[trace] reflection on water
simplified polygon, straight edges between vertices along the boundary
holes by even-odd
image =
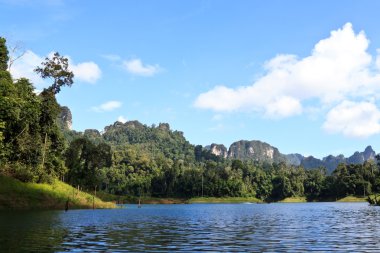
[[[0,212],[0,252],[53,252],[57,245],[62,243],[67,231],[67,229],[61,226],[61,220],[55,211],[27,211],[29,212],[21,211],[9,211],[5,212]]]
[[[132,205],[127,205],[125,209],[107,210],[72,210],[66,213],[58,211],[44,212],[0,212],[0,251],[47,251],[115,252],[136,251],[208,251],[291,252],[324,251],[378,252],[380,248],[379,236],[380,208],[369,206],[365,203],[303,203],[301,204],[255,204],[251,205],[239,204],[204,204],[182,205],[146,205],[140,209]]]

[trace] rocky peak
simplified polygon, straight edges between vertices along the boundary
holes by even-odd
[[[250,160],[263,161],[274,162],[278,162],[285,161],[284,155],[281,155],[277,148],[273,147],[267,143],[259,141],[252,141],[240,140],[242,141],[234,142],[230,147],[228,153],[228,157],[233,159]]]
[[[70,110],[67,106],[63,106],[60,108],[61,110],[58,116],[58,119],[64,129],[72,130],[72,115]]]
[[[158,129],[159,128],[161,130],[166,131],[170,131],[170,125],[167,123],[159,123]]]
[[[300,154],[296,153],[295,154],[291,154],[285,155],[286,159],[288,164],[296,166],[302,165],[301,164],[304,158],[304,156]]]
[[[325,165],[323,161],[312,156],[308,156],[303,159],[301,163],[301,166],[305,168],[317,168]]]
[[[136,120],[132,121],[128,121],[123,124],[125,127],[133,129],[140,129],[144,128],[144,125],[143,124]]]
[[[222,144],[217,144],[213,143],[213,145],[212,143],[210,147],[209,145],[209,149],[211,153],[217,156],[224,157],[222,158],[227,158],[228,154],[227,148]]]
[[[375,159],[376,154],[374,150],[373,150],[371,146],[367,146],[363,154],[365,160]]]

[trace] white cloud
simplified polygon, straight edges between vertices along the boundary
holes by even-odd
[[[39,56],[33,52],[29,50],[27,50],[23,56],[15,61],[11,67],[10,71],[14,79],[18,79],[23,77],[28,79],[34,84],[37,89],[41,89],[45,87],[47,87],[47,85],[39,75],[34,72],[34,69],[41,64],[44,60],[44,58]]]
[[[216,86],[212,89],[199,95],[193,103],[196,108],[209,109],[220,113],[225,112],[254,112],[268,118],[283,118],[306,113],[319,112],[329,110],[335,105],[347,100],[362,101],[358,106],[368,105],[369,97],[373,98],[372,105],[379,99],[380,85],[380,49],[375,57],[368,53],[369,41],[363,31],[355,33],[351,24],[347,23],[342,28],[331,32],[329,37],[321,40],[316,43],[309,56],[302,58],[295,55],[283,54],[278,55],[266,62],[263,67],[266,72],[251,85],[232,88],[221,85]],[[343,130],[335,131],[349,136],[360,137],[378,133],[376,120],[373,120],[367,135],[358,128],[350,124]],[[332,133],[330,125],[326,123],[323,128]],[[330,113],[342,108],[337,106]],[[332,122],[331,118],[326,122]],[[378,108],[370,107],[374,110]]]
[[[152,76],[156,74],[161,70],[160,66],[156,64],[154,65],[144,65],[141,60],[136,58],[136,59],[127,60],[123,61],[122,65],[124,69],[130,73],[135,75],[146,76]]]
[[[13,78],[17,79],[23,77],[28,78],[34,85],[37,89],[42,90],[50,85],[48,81],[44,81],[39,75],[34,72],[34,69],[42,63],[45,59],[45,57],[40,56],[28,49],[23,56],[15,61],[12,66],[10,70]],[[90,83],[95,83],[101,76],[101,71],[97,64],[93,62],[84,62],[76,64],[71,60],[71,58],[66,56],[69,60],[69,68],[73,71],[74,75],[74,81],[78,80],[79,81]],[[52,57],[54,52],[48,53],[48,57]]]
[[[341,133],[348,137],[354,137],[363,138],[368,137],[375,134],[380,133],[380,112],[376,106],[376,105],[370,102],[358,102],[344,101],[329,111],[327,115],[326,120],[323,125],[323,129],[330,133]]]
[[[275,57],[264,64],[265,74],[251,85],[232,88],[220,85],[198,96],[194,103],[195,107],[214,110],[219,112],[250,111],[261,113],[266,116],[275,117],[288,117],[299,114],[304,111],[304,103],[315,100],[322,106],[328,106],[350,97],[364,97],[379,89],[380,75],[379,71],[374,72],[372,67],[374,63],[373,58],[367,51],[369,42],[363,31],[355,34],[351,24],[347,23],[343,28],[331,32],[329,37],[318,42],[314,47],[310,56],[300,59],[296,56],[283,54]]]
[[[122,123],[124,123],[128,121],[126,117],[122,116],[120,116],[117,118],[117,122],[118,121]]]
[[[101,76],[101,71],[97,64],[93,62],[85,62],[77,64],[76,65],[72,63],[70,65],[70,69],[72,70],[74,74],[74,78],[84,82],[91,83],[95,83]]]
[[[297,99],[290,97],[288,97],[284,96],[268,104],[266,107],[265,115],[271,118],[282,118],[294,115],[301,114],[302,112],[302,107],[301,103]]]
[[[109,101],[97,106],[92,107],[92,110],[96,112],[101,112],[112,111],[116,109],[121,107],[122,105],[123,104],[119,101]]]

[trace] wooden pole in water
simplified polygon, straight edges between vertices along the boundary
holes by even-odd
[[[138,204],[138,208],[141,208],[141,188],[140,186],[139,199]]]
[[[94,201],[95,203],[94,199],[96,195],[96,193],[97,185],[95,185],[94,189],[93,202],[93,209],[95,209],[95,206]]]
[[[202,199],[203,197],[203,171],[202,173]]]

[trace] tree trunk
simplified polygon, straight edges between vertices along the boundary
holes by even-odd
[[[47,138],[47,131],[45,134],[44,145],[42,157],[42,169],[44,169],[45,157],[46,152]]]

